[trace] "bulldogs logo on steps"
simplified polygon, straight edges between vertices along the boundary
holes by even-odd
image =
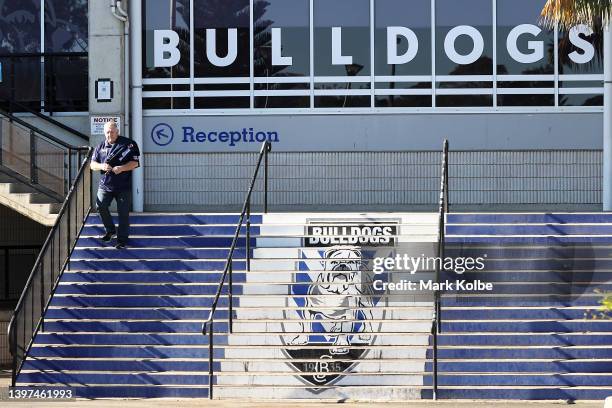
[[[286,311],[286,319],[295,321],[297,316],[297,324],[285,324],[285,332],[290,334],[284,336],[285,353],[293,360],[291,364],[300,374],[302,381],[318,387],[312,388],[312,392],[322,392],[324,387],[340,380],[343,374],[349,371],[358,364],[359,360],[365,357],[380,328],[381,323],[375,324],[372,320],[381,321],[384,317],[384,311],[376,308],[379,298],[373,293],[371,279],[367,270],[367,257],[362,252],[362,248],[354,245],[337,245],[327,246],[320,241],[330,244],[335,240],[319,240],[320,246],[316,249],[312,243],[306,242],[301,254],[290,290],[293,311]],[[387,235],[394,235],[397,229],[394,225]],[[340,242],[354,242],[355,239],[340,239]],[[321,228],[313,228],[309,226],[308,231],[321,231]],[[392,245],[393,240],[387,237],[388,244]],[[345,227],[344,231],[357,231]],[[360,243],[368,244],[362,239]],[[378,241],[380,237],[374,237]]]

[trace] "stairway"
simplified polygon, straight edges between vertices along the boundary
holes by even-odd
[[[10,208],[45,226],[53,226],[61,207],[61,203],[54,199],[37,191],[31,187],[4,173],[0,172],[0,204]]]
[[[458,399],[602,400],[612,394],[612,319],[593,319],[601,298],[594,290],[610,291],[612,280],[612,214],[448,214],[446,230],[450,253],[481,256],[484,252],[488,255],[485,271],[465,274],[465,278],[494,282],[497,287],[493,294],[447,294],[442,297],[442,333],[439,338],[439,398]]]
[[[234,267],[234,333],[227,335],[228,297],[222,296],[215,323],[214,346],[215,398],[362,400],[396,400],[420,398],[427,381],[426,356],[430,340],[432,299],[397,299],[393,303],[371,294],[342,298],[349,306],[326,303],[326,299],[337,299],[338,295],[326,293],[314,295],[312,282],[326,269],[323,256],[331,245],[306,245],[304,235],[310,236],[314,225],[333,225],[377,227],[377,232],[367,233],[380,237],[380,225],[392,225],[391,242],[436,241],[437,218],[435,214],[276,214],[252,216],[252,252],[251,271],[245,274],[245,238],[239,240]],[[18,385],[71,385],[79,397],[208,397],[208,337],[201,334],[201,324],[207,317],[238,218],[235,214],[145,214],[132,216],[132,236],[128,250],[118,250],[94,238],[103,232],[98,217],[90,216],[45,317],[43,330],[38,333],[18,378]],[[320,287],[352,287],[344,284]],[[340,247],[350,251],[351,245]]]

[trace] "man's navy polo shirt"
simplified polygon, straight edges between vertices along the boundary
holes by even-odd
[[[103,141],[95,148],[92,159],[94,161],[103,164],[109,160],[109,164],[113,167],[123,165],[129,162],[134,161],[139,162],[140,151],[137,145],[133,140],[119,136],[113,145]],[[117,175],[111,171],[107,172],[101,171],[102,176],[98,187],[102,190],[110,192],[119,192],[131,190],[132,180],[132,171],[123,172]]]

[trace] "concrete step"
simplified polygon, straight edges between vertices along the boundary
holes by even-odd
[[[194,346],[208,347],[208,336],[203,336],[201,332],[176,334],[172,333],[141,333],[135,332],[127,333],[101,332],[97,333],[47,332],[37,333],[36,344],[46,345],[48,344],[63,345],[96,346],[110,345],[115,346],[163,346]],[[228,345],[228,334],[214,331],[214,347],[239,347],[247,348],[272,347],[286,349],[296,348],[303,349],[305,346],[286,346],[282,337],[276,334],[262,333],[253,333],[246,335],[235,334],[231,336],[232,344]],[[376,335],[375,344],[381,347],[388,347],[421,346],[428,343],[429,334],[419,333],[403,333],[399,336],[392,333],[381,333]],[[350,346],[356,349],[362,349],[367,346],[356,346]],[[592,337],[591,341],[601,341]],[[573,340],[577,343],[580,339]]]
[[[141,320],[193,320],[206,318],[210,312],[208,308],[192,309],[176,308],[172,309],[150,308],[146,309],[120,308],[107,309],[103,308],[60,308],[52,307],[47,312],[44,319],[118,319]],[[243,320],[269,320],[273,319],[302,320],[297,312],[305,309],[288,307],[283,309],[271,308],[252,308],[234,307],[235,316]],[[365,313],[379,311],[384,314],[385,320],[404,319],[416,319],[431,320],[432,310],[428,309],[413,310],[408,308],[382,307],[380,308],[356,308],[351,310],[361,311]],[[228,308],[216,310],[215,317],[219,319],[228,319]],[[331,307],[323,310],[336,310]]]
[[[95,320],[59,320],[45,319],[45,332],[80,332],[84,333],[107,332],[121,332],[128,333],[132,332],[153,333],[201,333],[202,320],[196,321],[117,321]],[[283,327],[283,322],[270,322],[236,321],[233,325],[233,333],[238,334],[246,333],[295,335],[302,334],[302,329],[296,324],[294,330],[288,330]],[[429,333],[431,329],[431,321],[385,321],[381,323],[381,327],[377,334],[388,333]],[[228,332],[227,324],[221,321],[214,324],[215,330],[219,332]],[[557,322],[556,327],[565,328],[566,333],[569,329]],[[324,331],[315,331],[316,335],[325,335]],[[592,327],[586,323],[583,323],[585,328]],[[565,326],[572,322],[564,322]],[[371,324],[378,324],[376,320]],[[333,332],[326,333],[333,336]],[[491,327],[498,329],[497,325]]]
[[[529,224],[533,223],[544,224],[592,223],[612,223],[612,213],[603,213],[598,213],[450,213],[446,215],[446,220],[447,224]]]
[[[76,358],[85,359],[113,358],[126,359],[183,359],[206,358],[208,354],[208,345],[171,346],[119,345],[65,345],[43,344],[39,343],[31,349],[30,356],[40,359],[72,359]],[[215,344],[213,354],[216,361],[241,361],[253,360],[266,361],[271,359],[278,360],[288,360],[287,350],[311,350],[321,352],[329,352],[329,345],[292,346],[288,345],[250,346],[231,344],[219,345]],[[426,356],[423,345],[391,345],[370,344],[372,345],[351,346],[350,351],[361,350],[368,352],[358,360],[403,359],[407,360],[418,359],[424,360]],[[349,357],[344,359],[338,355],[339,360],[352,361]]]

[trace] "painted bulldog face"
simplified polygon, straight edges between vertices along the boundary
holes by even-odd
[[[352,247],[335,247],[327,250],[325,254],[325,265],[324,282],[330,284],[324,286],[328,291],[340,294],[348,292],[350,286],[353,282],[361,266],[361,254],[359,249]]]

